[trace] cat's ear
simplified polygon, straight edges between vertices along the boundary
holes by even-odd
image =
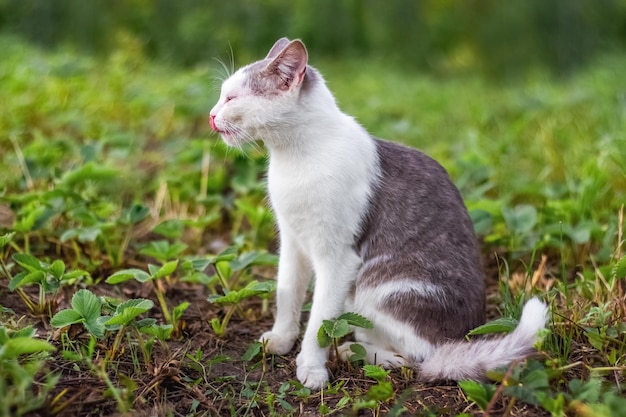
[[[269,64],[267,68],[269,72],[278,76],[281,81],[280,89],[286,90],[290,90],[301,84],[305,75],[308,58],[308,53],[303,43],[299,40],[295,40],[287,43],[285,47],[277,54]]]
[[[266,59],[271,59],[276,57],[289,43],[290,42],[288,38],[284,37],[277,40],[268,53],[266,57]]]

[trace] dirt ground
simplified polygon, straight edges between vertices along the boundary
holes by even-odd
[[[184,321],[182,335],[165,343],[155,342],[150,365],[146,367],[141,360],[133,362],[133,357],[141,357],[137,350],[125,347],[111,364],[118,372],[108,372],[115,386],[129,386],[128,391],[134,398],[134,411],[123,415],[144,416],[188,416],[193,408],[201,415],[220,416],[232,415],[269,416],[272,410],[266,404],[269,393],[278,394],[283,383],[295,379],[295,358],[298,346],[289,355],[268,357],[264,360],[259,356],[248,362],[241,360],[242,355],[261,333],[272,326],[272,312],[261,315],[261,299],[251,299],[242,307],[243,317],[233,316],[223,339],[217,338],[210,325],[209,320],[224,313],[218,306],[207,302],[207,288],[197,284],[175,283],[167,291],[168,303],[172,307],[186,300],[192,303],[183,316]],[[39,335],[53,334],[53,342],[58,348],[49,369],[61,376],[49,399],[59,396],[56,406],[65,404],[57,416],[106,416],[119,415],[115,400],[108,395],[105,382],[85,366],[80,366],[62,357],[61,331],[50,327],[47,320],[30,315],[20,297],[8,290],[6,279],[0,282],[1,305],[15,310],[16,318],[23,316],[39,330]],[[460,414],[483,415],[482,411],[468,400],[457,384],[435,385],[421,384],[405,372],[395,370],[390,373],[398,402],[382,406],[380,415],[387,415],[402,405],[408,410],[401,415],[432,416]],[[352,398],[362,397],[374,383],[373,379],[364,377],[362,370],[343,363],[329,363],[334,384],[344,383],[336,392],[314,393],[308,396],[284,395],[282,399],[294,407],[296,415],[317,415],[322,401],[332,409],[348,392]],[[148,316],[162,320],[151,286],[129,281],[120,285],[113,286],[103,283],[89,288],[99,295],[109,295],[122,298],[152,298],[156,305]],[[550,415],[540,409],[518,402],[512,404],[501,399],[489,409],[489,415],[536,416]],[[498,318],[497,266],[487,258],[488,319]],[[89,337],[79,324],[67,330],[71,339],[87,341]],[[102,359],[113,337],[98,341],[94,363]],[[375,415],[372,410],[353,411],[350,405],[332,415]],[[60,295],[58,309],[67,308],[73,291]],[[31,416],[51,416],[52,402]],[[274,416],[286,413],[276,401]],[[202,352],[199,361],[190,360],[197,352]],[[257,394],[260,401],[250,401]],[[135,382],[129,385],[127,378]],[[262,380],[265,384],[253,384]],[[227,357],[231,360],[218,360]]]

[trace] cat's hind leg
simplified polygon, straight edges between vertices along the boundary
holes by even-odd
[[[376,345],[374,344],[360,342],[359,344],[365,349],[366,353],[365,362],[368,364],[380,365],[384,368],[388,369],[397,368],[410,365],[409,361],[400,354]],[[343,361],[347,362],[354,353],[351,349],[351,346],[356,342],[347,342],[338,347],[339,358]]]

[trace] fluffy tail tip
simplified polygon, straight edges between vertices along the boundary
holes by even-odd
[[[521,333],[530,337],[535,337],[537,332],[541,329],[544,328],[548,317],[548,306],[542,302],[537,298],[531,298],[525,305],[523,309],[521,318],[518,326],[516,332]]]

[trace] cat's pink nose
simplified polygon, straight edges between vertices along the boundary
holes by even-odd
[[[219,130],[216,125],[214,119],[215,119],[215,115],[210,115],[209,118],[211,128],[216,132],[219,132]]]

